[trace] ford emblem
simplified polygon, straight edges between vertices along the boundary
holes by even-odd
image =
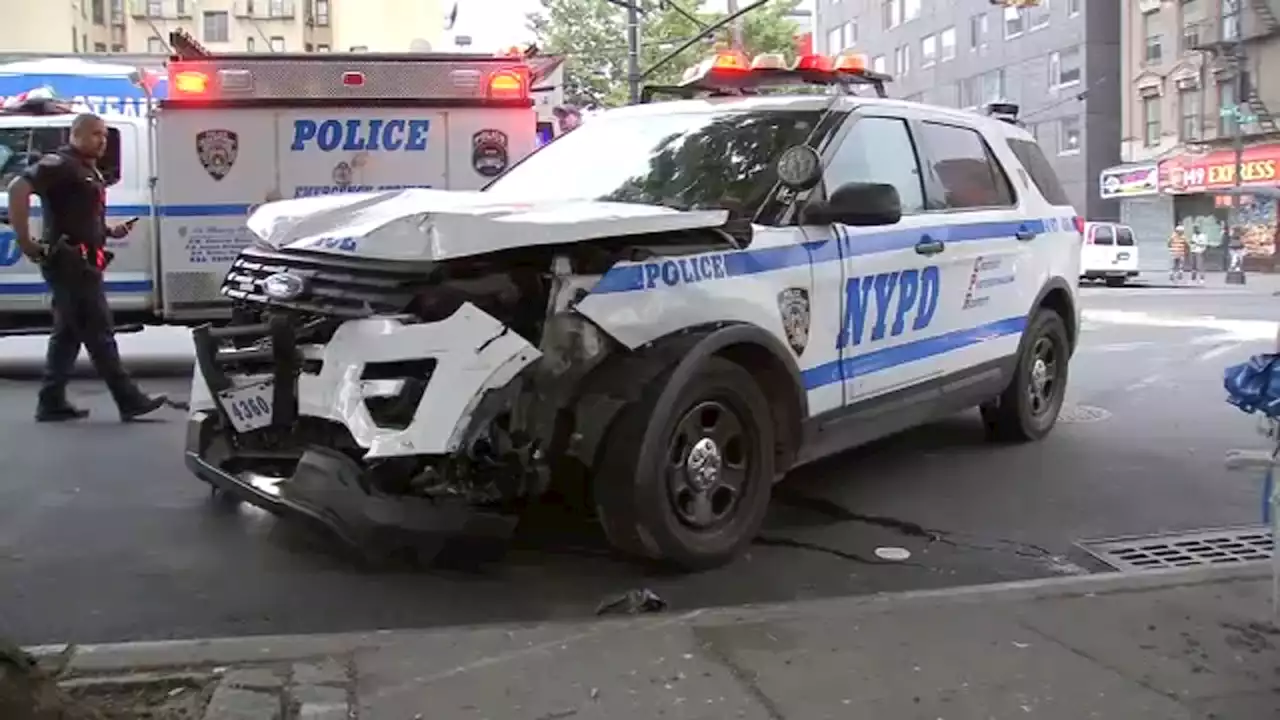
[[[282,301],[288,301],[296,299],[305,292],[305,282],[303,278],[287,273],[277,273],[267,277],[263,283],[263,289],[267,297]]]

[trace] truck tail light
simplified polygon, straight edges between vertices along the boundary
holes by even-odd
[[[1086,243],[1092,244],[1092,238],[1085,235],[1085,230],[1086,224],[1084,218],[1077,215],[1074,219],[1074,223],[1077,233],[1084,239]]]
[[[527,84],[523,75],[515,70],[504,70],[493,73],[489,78],[488,85],[488,93],[491,98],[513,98],[517,99],[527,97],[528,93]]]

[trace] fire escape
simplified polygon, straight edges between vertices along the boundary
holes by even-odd
[[[1230,113],[1228,108],[1223,108],[1220,124],[1231,114],[1235,115],[1235,134],[1268,135],[1280,132],[1280,126],[1261,96],[1248,66],[1253,50],[1268,41],[1280,38],[1280,19],[1273,5],[1274,0],[1220,0],[1221,11],[1213,37],[1202,41],[1196,49],[1209,53],[1215,60],[1219,72],[1231,76],[1236,87],[1236,108]],[[1244,133],[1244,125],[1255,125],[1255,132]],[[1251,17],[1247,10],[1253,10]]]

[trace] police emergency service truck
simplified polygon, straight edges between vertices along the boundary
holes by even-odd
[[[186,323],[228,317],[231,303],[218,290],[233,258],[253,239],[244,222],[251,208],[276,199],[308,198],[409,188],[478,189],[535,148],[536,128],[528,65],[521,58],[472,55],[247,55],[185,57],[168,62],[169,93],[149,119],[108,115],[110,142],[104,166],[113,181],[108,191],[108,222],[142,217],[129,237],[111,242],[115,257],[104,278],[109,300],[119,323]],[[0,243],[0,333],[35,332],[48,327],[49,295],[36,267],[23,259],[10,231]],[[10,178],[31,158],[64,142],[74,113],[19,112],[0,117],[0,140],[13,150],[4,169]]]
[[[523,160],[482,192],[394,191],[305,198],[266,205],[249,218],[254,243],[240,253],[221,289],[241,311],[232,326],[196,328],[197,363],[185,461],[218,495],[311,521],[375,555],[495,520],[510,522],[550,491],[585,501],[619,551],[698,569],[729,561],[750,542],[763,521],[772,484],[793,467],[929,420],[977,406],[993,439],[1041,439],[1056,424],[1078,331],[1077,288],[1081,223],[1033,137],[1008,119],[884,98],[885,76],[868,71],[861,56],[754,59],[728,52],[692,69],[679,87],[646,89],[649,100],[666,91],[683,99],[610,110]],[[826,88],[827,94],[773,95],[769,90],[799,84]]]

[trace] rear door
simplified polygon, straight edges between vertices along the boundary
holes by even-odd
[[[1123,225],[1116,225],[1115,230],[1116,241],[1115,256],[1115,269],[1127,272],[1136,272],[1139,265],[1138,249],[1132,229]]]
[[[1116,255],[1116,234],[1114,226],[1108,223],[1092,223],[1086,236],[1084,250],[1082,254],[1082,263],[1084,272],[1105,272],[1113,269]]]

